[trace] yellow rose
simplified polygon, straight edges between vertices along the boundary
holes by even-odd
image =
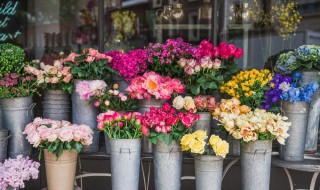
[[[187,110],[194,109],[195,111],[195,104],[193,99],[191,98],[193,97],[187,96],[184,98],[185,105],[184,103],[184,108]]]
[[[203,141],[195,140],[191,142],[190,145],[191,152],[197,154],[203,154],[205,149],[205,145],[206,145],[205,141]]]
[[[212,135],[209,140],[209,144],[212,146],[216,146],[217,144],[217,143],[221,141],[221,138],[219,137],[220,136]]]
[[[222,140],[224,141],[220,141],[217,145],[218,146],[213,146],[213,149],[216,155],[216,156],[220,156],[224,158],[225,158],[226,154],[230,153],[229,152],[229,145],[226,141]]]
[[[197,140],[204,140],[208,138],[207,133],[206,135],[206,131],[202,130],[198,130],[194,132],[193,135]]]
[[[177,109],[178,110],[182,109],[184,106],[184,98],[181,96],[177,96],[173,101],[173,107]]]
[[[241,113],[244,114],[245,114],[251,111],[251,108],[245,105],[242,105],[240,108]]]
[[[184,151],[189,151],[190,149],[190,147],[188,146],[181,145],[181,150]]]
[[[193,135],[191,134],[187,134],[183,136],[180,143],[182,146],[189,146],[190,144],[194,139]]]

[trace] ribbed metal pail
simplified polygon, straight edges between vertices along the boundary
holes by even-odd
[[[0,128],[0,162],[3,162],[7,157],[7,147],[9,138],[8,135],[8,130],[4,128]]]
[[[141,147],[141,138],[137,139],[110,139],[111,159],[111,170],[112,190],[139,190],[139,177],[140,169]]]
[[[291,126],[289,128],[288,132],[290,136],[286,140],[285,145],[280,145],[279,151],[280,159],[287,161],[304,161],[304,152],[305,148],[306,136],[309,112],[309,103],[305,102],[294,102],[296,103],[285,101],[281,101],[281,106],[285,116],[288,117],[288,122],[291,122]]]
[[[222,179],[223,167],[223,158],[221,157],[209,155],[200,155],[195,157],[195,171],[196,189],[199,190],[221,190]]]
[[[89,102],[82,99],[80,99],[80,97],[76,91],[74,86],[74,90],[72,94],[72,122],[76,124],[83,124],[88,125],[93,131],[94,129],[93,142],[91,145],[85,146],[83,147],[81,152],[84,153],[93,153],[98,151],[99,149],[99,132],[94,130],[95,128],[96,130],[97,124],[97,116],[99,113],[99,109],[95,107],[93,103],[89,103]],[[79,80],[75,80],[75,86],[81,81]]]
[[[183,157],[181,150],[180,145],[178,142],[174,141],[169,145],[165,144],[164,142],[158,141],[154,146],[154,169],[155,185],[155,189],[158,190],[180,190],[181,186],[182,161],[182,157]]]
[[[229,135],[228,134],[227,141],[229,144],[229,154],[227,155],[234,156],[240,156],[240,147],[241,141],[239,139],[235,139],[233,136]]]
[[[242,190],[269,190],[270,179],[271,161],[272,144],[272,140],[258,140],[253,142],[249,142],[241,146],[241,166]]]
[[[1,106],[2,108],[1,103],[2,99],[0,97],[0,128],[2,128],[4,127],[3,124],[2,109]]]
[[[139,100],[138,103],[139,109],[138,111],[142,114],[143,114],[147,111],[149,111],[151,106],[159,108],[157,107],[159,107],[163,106],[164,102],[164,101],[152,98],[153,99],[147,100]],[[144,136],[143,135],[142,142],[142,155],[148,155],[153,153],[153,146],[148,137]]]
[[[22,134],[25,128],[28,123],[32,122],[33,118],[33,109],[35,105],[32,100],[32,96],[28,97],[6,98],[5,97],[2,101],[3,123],[5,128],[9,129],[9,134],[10,136],[8,144],[8,156],[11,158],[16,158],[17,155],[29,156],[31,152],[31,145],[26,139],[26,135]]]
[[[64,120],[66,121],[70,121],[71,104],[70,100],[70,96],[68,93],[61,90],[46,90],[44,94],[43,107],[43,117],[49,119],[57,120],[60,121]]]

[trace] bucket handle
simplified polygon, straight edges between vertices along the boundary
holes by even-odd
[[[28,109],[27,116],[29,116],[29,110],[31,112],[30,116],[33,116],[33,110],[36,105],[36,103],[32,103],[29,107]]]
[[[171,156],[171,155],[174,150],[179,151],[182,149],[179,147],[172,147],[169,153],[169,160]]]
[[[9,138],[13,135],[11,134],[7,136],[4,140],[4,142],[2,146],[3,148],[5,145],[5,143],[8,139],[9,141]]]
[[[125,153],[129,153],[129,161],[131,158],[130,159],[131,149],[129,148],[120,148],[120,154],[122,154],[122,152]]]
[[[257,154],[261,154],[265,155],[268,151],[265,149],[256,149],[254,153],[254,159],[256,155]],[[265,157],[264,158],[265,160]]]

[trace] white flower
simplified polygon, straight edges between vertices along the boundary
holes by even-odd
[[[184,98],[181,96],[177,96],[173,101],[173,107],[177,109],[178,110],[182,109],[184,106]]]
[[[282,82],[279,86],[279,89],[283,91],[284,92],[288,91],[290,88],[290,84],[286,82]]]

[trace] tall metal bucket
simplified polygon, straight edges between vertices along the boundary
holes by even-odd
[[[164,102],[163,100],[160,100],[152,98],[150,100],[144,99],[146,100],[139,100],[138,103],[139,109],[138,111],[142,114],[143,114],[147,111],[149,111],[151,106],[159,108],[159,107],[163,106]],[[148,137],[144,136],[143,135],[142,142],[142,155],[149,155],[153,153],[153,146]]]
[[[159,141],[154,145],[154,169],[155,185],[155,189],[158,190],[180,190],[181,186],[182,163],[182,161],[183,155],[181,151],[180,145],[177,141],[172,141],[172,144],[168,145],[163,142]]]
[[[127,81],[121,77],[117,75],[114,75],[112,78],[112,79],[114,83],[114,84],[118,84],[119,85],[119,89],[117,89],[121,92],[125,92],[125,89],[130,85],[130,81]]]
[[[221,190],[222,179],[223,167],[223,158],[221,157],[209,155],[200,155],[195,157],[195,173],[196,189],[199,190]]]
[[[200,120],[197,121],[193,127],[193,132],[198,130],[202,130],[206,131],[208,137],[209,137],[211,133],[210,133],[212,121],[212,116],[210,112],[198,112],[197,114],[201,115],[200,116]]]
[[[99,109],[95,107],[93,103],[92,102],[90,103],[87,101],[80,99],[80,97],[76,91],[75,90],[75,86],[82,80],[75,80],[74,86],[74,90],[72,94],[72,122],[76,124],[83,124],[87,125],[92,129],[95,129],[97,125],[97,116],[99,113]],[[99,132],[94,130],[93,130],[94,132],[93,138],[93,142],[91,145],[85,146],[83,147],[81,152],[84,153],[93,153],[98,151],[99,149]]]
[[[68,121],[70,121],[71,104],[70,100],[70,96],[68,93],[61,90],[46,90],[44,94],[43,107],[43,117],[49,119],[61,121],[63,120]]]
[[[110,146],[110,140],[109,136],[105,133],[104,132],[105,142],[105,153],[109,155],[110,155],[111,151]]]
[[[241,146],[241,166],[242,190],[269,190],[270,179],[271,161],[272,144],[272,140],[258,140],[256,141],[247,143]]]
[[[4,128],[0,128],[0,162],[3,162],[7,157],[7,147],[9,138],[8,135],[8,130]]]
[[[140,169],[141,147],[141,138],[137,139],[110,139],[111,158],[111,172],[112,190],[139,190],[139,177]]]
[[[25,126],[33,120],[33,109],[35,105],[32,100],[31,96],[27,97],[7,98],[2,99],[2,103],[3,121],[4,127],[8,129],[10,137],[8,144],[8,156],[11,158],[16,158],[17,155],[29,156],[31,152],[31,144],[27,141],[26,136],[22,134],[25,128]]]
[[[280,145],[279,151],[280,159],[287,161],[303,161],[304,159],[304,154],[306,138],[308,120],[309,112],[309,103],[305,102],[296,102],[296,103],[285,101],[281,101],[281,106],[284,113],[288,118],[288,122],[291,122],[291,125],[288,131],[290,135],[286,140],[285,145]]]
[[[2,109],[1,103],[2,99],[0,97],[0,128],[1,128],[5,127],[3,126],[3,122]]]
[[[229,135],[228,134],[227,141],[229,144],[229,154],[227,155],[234,156],[240,156],[240,147],[241,141],[239,139],[235,139],[233,136]]]
[[[318,89],[314,94],[312,98],[312,102],[310,104],[310,108],[311,108],[309,112],[308,123],[306,136],[305,151],[307,153],[315,153],[317,152],[318,134],[319,129],[320,111],[320,89]],[[311,81],[315,81],[318,82],[319,78],[319,72],[317,71],[304,71],[300,73],[304,74],[303,75],[302,82],[303,84],[307,84],[311,82]]]

